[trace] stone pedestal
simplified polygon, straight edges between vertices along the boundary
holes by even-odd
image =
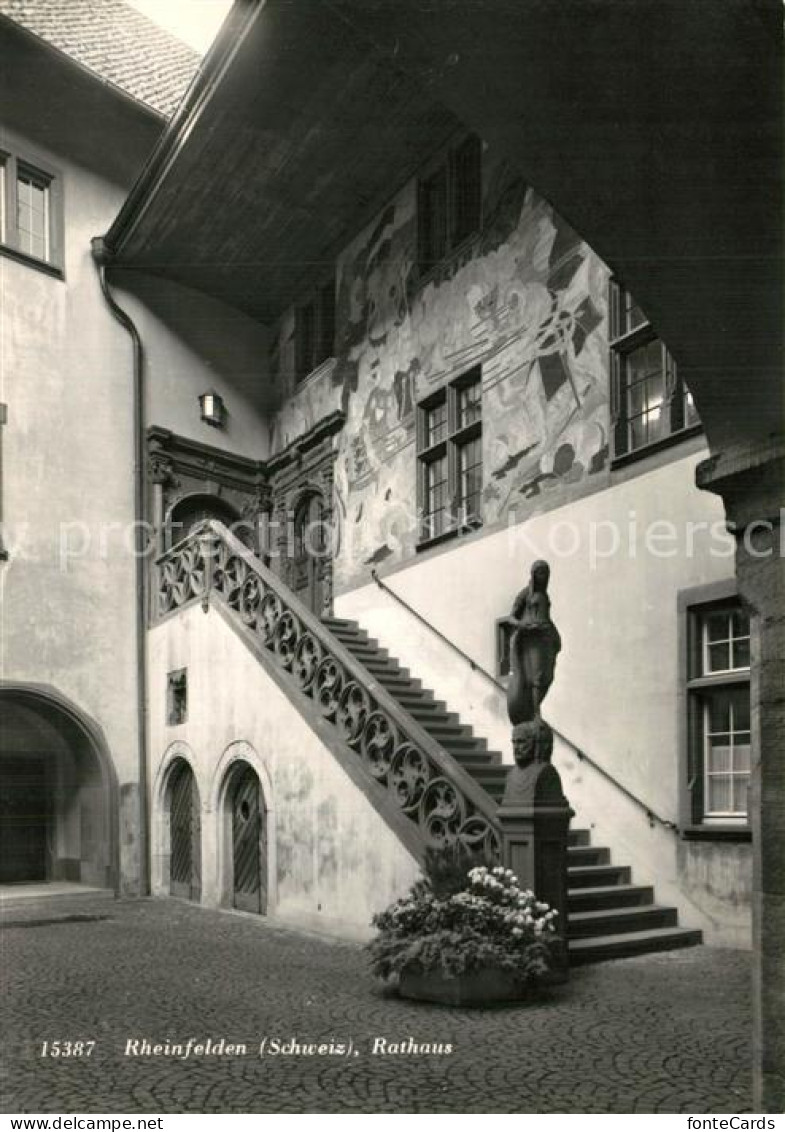
[[[563,979],[567,978],[568,963],[567,948],[568,909],[567,902],[567,848],[569,823],[573,813],[563,793],[559,774],[551,764],[535,763],[524,768],[514,767],[509,772],[505,798],[498,814],[502,838],[502,863],[515,873],[524,888],[532,889],[538,899],[550,905],[558,914],[556,925],[561,941],[555,952],[555,973]]]

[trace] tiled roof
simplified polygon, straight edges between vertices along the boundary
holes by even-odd
[[[92,72],[99,78],[168,117],[173,113],[200,63],[200,56],[190,47],[120,0],[0,0],[0,12]]]

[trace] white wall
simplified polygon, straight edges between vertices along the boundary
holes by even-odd
[[[405,893],[420,873],[417,863],[307,722],[219,614],[193,606],[159,624],[149,633],[150,731],[154,889],[160,896],[168,892],[166,858],[168,833],[162,807],[167,757],[187,753],[195,772],[202,808],[202,902],[215,907],[225,902],[223,874],[226,857],[219,801],[221,788],[233,754],[242,754],[258,770],[268,810],[268,855],[272,868],[268,914],[276,920],[349,938],[369,938],[371,915]],[[184,667],[188,670],[188,719],[184,725],[166,727],[166,674]]]
[[[167,428],[178,434],[255,460],[268,456],[269,438],[267,407],[271,394],[268,367],[268,332],[264,326],[222,302],[176,283],[129,270],[111,269],[109,273],[118,301],[136,322],[145,348],[147,424]],[[220,431],[201,421],[198,396],[211,389],[222,396],[226,410],[225,425]]]
[[[130,346],[127,334],[114,321],[103,303],[90,245],[91,237],[105,231],[123,201],[124,190],[38,145],[35,152],[62,172],[65,209],[65,280],[48,276],[34,267],[0,256],[0,401],[7,403],[8,423],[2,427],[4,538],[10,558],[0,565],[0,676],[11,681],[50,684],[103,727],[125,799],[121,859],[124,888],[133,892],[138,882],[138,805],[133,795],[138,778],[138,757],[134,639],[134,562],[121,533],[133,520],[133,473]]]
[[[552,726],[587,753],[665,819],[678,822],[678,635],[677,596],[680,590],[733,576],[733,544],[725,532],[720,499],[694,489],[694,468],[705,452],[675,461],[498,533],[467,539],[383,579],[446,636],[493,674],[494,670],[494,623],[510,610],[515,593],[527,583],[530,563],[541,556],[550,562],[552,614],[564,645],[543,713]],[[656,883],[658,901],[678,904],[683,924],[701,926],[711,941],[740,947],[749,941],[749,846],[722,847],[713,855],[686,849],[673,833],[649,826],[643,812],[558,742],[555,757],[580,826],[592,826],[594,844],[611,846],[616,862],[633,865],[635,881]],[[357,620],[443,699],[510,761],[509,729],[502,695],[391,598],[372,584],[336,598],[335,615]],[[610,555],[613,522],[618,530],[619,551]],[[675,536],[655,524],[667,517]]]

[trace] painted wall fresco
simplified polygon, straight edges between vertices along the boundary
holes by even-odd
[[[336,407],[347,415],[336,464],[336,510],[342,520],[341,544],[335,566],[336,588],[340,591],[367,580],[371,567],[400,562],[414,554],[417,540],[415,407],[425,396],[477,365],[482,365],[483,524],[489,528],[565,502],[574,494],[605,485],[608,459],[607,269],[583,241],[510,168],[485,161],[483,230],[425,280],[416,279],[416,183],[412,183],[344,250],[337,263],[337,358],[295,388],[293,314],[281,321],[273,364],[282,405],[272,425],[271,450],[279,450]]]

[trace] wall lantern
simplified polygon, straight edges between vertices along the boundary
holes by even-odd
[[[223,400],[220,395],[212,391],[208,391],[199,396],[198,400],[200,406],[201,420],[211,426],[219,428],[223,427],[225,418],[226,412]]]

